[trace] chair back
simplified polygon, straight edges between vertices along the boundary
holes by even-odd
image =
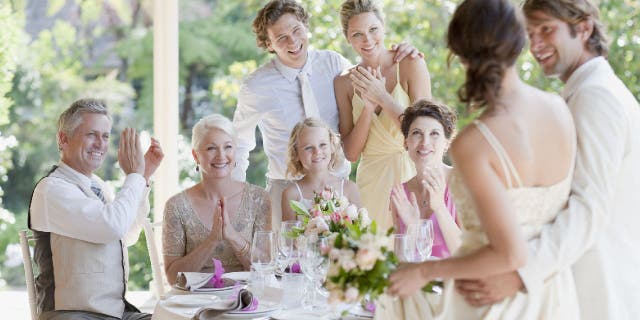
[[[164,264],[157,242],[159,238],[156,234],[156,230],[160,230],[161,235],[162,221],[152,223],[150,219],[146,218],[145,222],[143,223],[143,227],[147,244],[147,247],[151,263],[153,278],[151,282],[152,290],[153,293],[156,298],[161,298],[166,292],[165,288],[169,285],[164,273]]]
[[[35,282],[29,242],[33,240],[33,235],[27,230],[20,230],[19,233],[21,249],[23,261],[27,291],[28,295],[28,299],[30,310],[32,320],[37,320],[38,318],[36,303]]]

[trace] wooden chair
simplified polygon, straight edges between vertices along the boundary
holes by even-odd
[[[20,242],[22,254],[28,298],[31,316],[31,320],[37,320],[38,316],[36,302],[36,298],[34,276],[31,254],[29,242],[34,240],[33,235],[27,230],[19,231]]]
[[[162,258],[161,260],[161,254],[157,244],[156,229],[161,231],[162,225],[162,221],[152,223],[148,217],[144,222],[143,227],[147,244],[147,247],[151,263],[153,279],[150,284],[152,292],[156,298],[160,298],[165,294],[168,283],[164,274],[164,263]]]

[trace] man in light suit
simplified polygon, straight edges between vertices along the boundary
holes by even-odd
[[[143,156],[138,136],[134,129],[128,128],[122,132],[118,154],[119,163],[126,176],[119,192],[115,196],[94,172],[102,165],[108,150],[112,123],[104,102],[93,99],[82,99],[73,103],[59,118],[57,140],[62,160],[35,187],[29,211],[29,228],[33,230],[36,239],[34,258],[40,272],[35,280],[39,318],[56,320],[69,319],[124,319],[129,320],[150,319],[150,315],[142,313],[124,299],[127,285],[128,271],[127,246],[135,243],[149,208],[148,196],[149,179],[162,160],[163,154],[158,142],[153,139],[149,150]]]
[[[471,305],[482,305],[496,302],[521,290],[532,292],[544,289],[544,279],[558,270],[572,266],[582,319],[632,319],[640,314],[640,277],[636,274],[640,263],[640,216],[637,203],[640,185],[640,107],[634,97],[614,73],[606,59],[608,52],[607,41],[597,8],[587,0],[526,0],[523,7],[527,20],[527,27],[531,43],[530,50],[546,75],[559,77],[565,84],[562,94],[571,110],[576,126],[578,141],[578,149],[571,195],[567,209],[542,230],[540,237],[529,241],[530,255],[527,265],[518,271],[481,280],[458,280],[456,286]]]

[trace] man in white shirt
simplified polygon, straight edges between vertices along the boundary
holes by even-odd
[[[238,136],[237,147],[237,166],[233,173],[234,178],[241,181],[246,179],[246,171],[249,165],[249,153],[256,147],[255,130],[257,125],[262,135],[264,151],[268,159],[267,188],[271,197],[273,227],[279,226],[281,219],[281,204],[282,192],[287,185],[286,168],[286,159],[289,136],[295,124],[311,116],[318,116],[330,126],[334,131],[338,132],[338,111],[335,98],[333,83],[333,79],[352,64],[333,50],[308,50],[308,14],[300,4],[293,0],[273,0],[264,6],[258,13],[253,22],[253,29],[257,39],[258,46],[275,54],[274,58],[260,67],[246,78],[241,86],[233,121]],[[412,46],[404,43],[397,47],[396,62],[409,55],[413,57],[420,55]],[[350,165],[347,161],[336,175],[346,177],[350,174]],[[308,97],[301,82],[308,78],[312,98]],[[314,106],[304,105],[303,101],[315,100]]]
[[[640,218],[637,201],[640,184],[640,107],[634,97],[614,73],[606,59],[608,48],[602,24],[598,20],[598,8],[587,0],[526,0],[524,6],[532,53],[546,75],[559,77],[566,85],[561,94],[566,100],[574,118],[578,140],[578,150],[571,195],[567,209],[541,231],[540,237],[529,241],[530,255],[527,265],[518,271],[478,281],[457,281],[458,289],[472,305],[482,305],[499,301],[521,289],[532,292],[544,289],[544,280],[558,270],[572,266],[582,319],[633,319],[640,313],[640,278],[636,273],[640,263],[640,251],[637,247],[640,242]]]
[[[102,165],[108,150],[112,123],[105,104],[101,101],[93,99],[82,99],[73,103],[59,118],[57,139],[61,157],[60,163],[44,178],[35,187],[29,211],[29,228],[33,230],[36,239],[34,259],[41,272],[35,280],[39,319],[150,319],[150,315],[141,313],[124,299],[128,275],[128,263],[126,246],[136,243],[143,222],[148,212],[148,180],[162,160],[163,154],[158,142],[153,139],[149,150],[143,156],[138,136],[134,129],[128,128],[122,132],[118,154],[119,163],[126,176],[120,191],[114,196],[101,179],[92,173]]]

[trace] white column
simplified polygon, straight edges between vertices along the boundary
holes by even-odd
[[[154,221],[161,221],[165,202],[169,197],[178,192],[178,156],[177,139],[179,131],[179,90],[178,67],[179,63],[178,54],[178,24],[179,20],[178,9],[178,0],[155,0],[153,11],[154,19],[153,23],[154,41],[153,55],[154,77],[154,136],[158,138],[164,151],[164,158],[161,165],[155,173],[154,194]]]

